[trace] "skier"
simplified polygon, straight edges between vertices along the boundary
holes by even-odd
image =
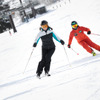
[[[52,28],[50,27],[49,26],[47,21],[45,20],[44,19],[41,23],[40,31],[37,36],[33,45],[33,47],[36,47],[40,38],[41,38],[42,42],[42,58],[38,65],[38,67],[36,73],[38,78],[40,78],[40,76],[42,73],[44,67],[45,74],[46,76],[50,76],[49,72],[50,70],[50,68],[51,58],[55,50],[55,45],[53,41],[53,38],[59,42],[63,45],[64,45],[64,41],[62,40],[54,33]]]
[[[77,41],[86,51],[90,53],[94,56],[97,54],[93,51],[92,47],[93,48],[97,50],[100,51],[100,46],[91,41],[88,36],[84,34],[84,31],[86,31],[88,35],[92,33],[91,32],[90,29],[85,27],[79,26],[77,22],[76,21],[72,21],[71,24],[72,27],[72,31],[70,33],[68,45],[68,48],[71,48],[71,45],[73,37],[75,37]]]

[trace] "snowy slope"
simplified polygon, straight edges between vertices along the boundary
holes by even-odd
[[[100,20],[100,1],[98,0],[80,0],[71,0],[71,4],[67,2],[67,5],[64,4],[64,0],[62,3],[61,1],[62,6],[55,10],[50,11],[47,13],[37,17],[37,18],[32,20],[28,23],[26,23],[18,27],[17,28],[18,33],[14,33],[11,29],[12,35],[11,37],[8,32],[6,32],[2,34],[0,34],[0,100],[100,100],[100,54],[99,52],[95,50],[97,54],[97,56],[93,57],[92,55],[88,53],[80,46],[78,44],[75,39],[74,39],[72,43],[72,47],[75,51],[79,53],[79,55],[78,55],[70,49],[69,50],[65,44],[64,48],[61,44],[54,40],[54,41],[56,45],[56,50],[52,58],[51,68],[50,73],[51,73],[51,77],[43,77],[41,80],[37,79],[35,75],[38,63],[41,59],[41,40],[40,40],[38,45],[34,50],[28,65],[24,74],[23,73],[31,52],[33,48],[32,46],[35,38],[37,34],[39,31],[40,22],[44,19],[48,21],[50,25],[54,30],[57,35],[66,42],[66,45],[68,43],[68,39],[71,28],[70,24],[72,20],[74,20],[78,21],[79,25],[81,25],[90,28],[92,32],[96,34],[100,34],[99,26]],[[93,35],[89,35],[90,38],[96,43],[100,45],[100,36]],[[66,54],[64,50],[65,47],[67,53],[67,57]],[[68,59],[68,57],[70,62],[71,66],[69,64]],[[60,4],[61,3],[55,4],[55,6]],[[44,73],[41,75],[44,76]]]

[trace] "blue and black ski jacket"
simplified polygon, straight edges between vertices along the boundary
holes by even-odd
[[[60,40],[61,40],[53,31],[49,26],[48,28],[45,32],[41,27],[41,29],[36,38],[34,42],[34,43],[38,44],[38,43],[41,37],[42,43],[42,47],[46,49],[50,49],[55,47],[55,45],[53,41],[53,38],[59,42],[61,43]]]

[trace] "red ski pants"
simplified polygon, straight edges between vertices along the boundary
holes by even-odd
[[[87,50],[87,52],[92,53],[93,50],[92,49],[93,48],[97,50],[100,51],[100,46],[91,41],[89,38],[87,38],[79,42],[79,43],[83,48]],[[91,47],[92,47],[92,48],[91,48]]]

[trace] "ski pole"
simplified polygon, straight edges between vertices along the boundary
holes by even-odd
[[[24,74],[29,62],[33,52],[34,48],[33,48],[29,58],[24,70],[23,74]]]
[[[92,33],[90,34],[100,36],[100,34],[96,34]]]
[[[78,55],[80,54],[78,53],[77,53],[72,47],[71,50],[72,50]]]
[[[71,68],[71,63],[70,63],[68,55],[64,46],[63,46],[66,56],[68,60],[68,62]]]
[[[80,54],[78,53],[72,48],[70,49],[73,51],[78,55]],[[66,43],[65,45],[67,45]]]

